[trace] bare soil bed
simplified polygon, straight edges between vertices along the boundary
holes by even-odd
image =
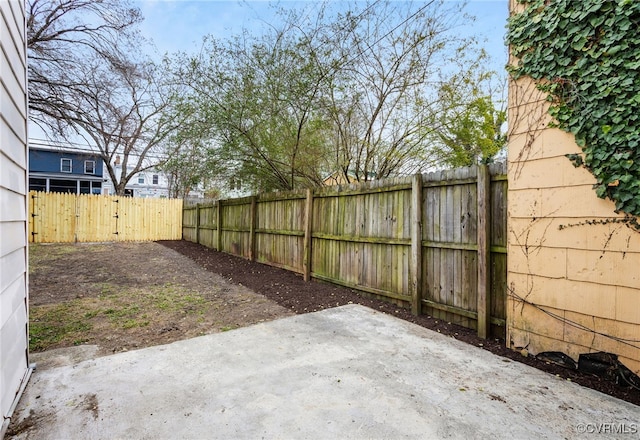
[[[199,335],[223,331],[301,313],[306,313],[352,303],[364,305],[477,346],[504,357],[521,362],[640,406],[640,392],[598,377],[571,370],[507,349],[503,340],[480,340],[473,331],[429,316],[415,317],[407,310],[386,302],[370,298],[351,289],[316,281],[306,282],[297,274],[215,251],[200,245],[184,241],[164,241],[156,243],[131,243],[36,245],[30,247],[30,310],[31,350],[35,352],[86,344],[97,345],[99,355],[171,342]]]

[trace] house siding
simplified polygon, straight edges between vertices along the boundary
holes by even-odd
[[[125,187],[129,194],[134,197],[149,198],[169,198],[168,180],[165,174],[159,170],[151,169],[134,174]],[[115,195],[115,188],[112,182],[108,179],[103,186],[103,194]],[[120,175],[122,169],[120,165],[114,165],[116,175]],[[154,176],[157,176],[157,183],[154,183]],[[142,178],[142,184],[140,181]]]
[[[29,150],[29,189],[35,191],[98,194],[102,193],[103,173],[103,160],[96,154],[91,152],[71,151],[60,149],[42,149],[31,146]],[[85,172],[87,163],[91,161],[93,172]],[[63,164],[69,165],[69,169],[64,169]]]
[[[102,177],[103,173],[103,163],[101,158],[94,154],[88,153],[82,153],[62,151],[51,151],[32,148],[29,151],[29,171],[41,173],[62,173],[61,168],[61,159],[70,159],[72,163],[71,173],[63,173],[63,175],[94,176]],[[93,173],[85,174],[85,161],[91,161],[95,162],[95,168]]]
[[[0,100],[0,207],[0,293],[0,407],[3,418],[3,433],[6,428],[11,409],[28,371],[27,234],[27,211],[26,207],[27,189],[27,92],[26,70],[25,23],[24,2],[17,0],[0,1]]]
[[[597,197],[593,188],[596,179],[584,168],[575,168],[564,155],[581,152],[572,135],[548,126],[549,119],[545,97],[529,79],[524,78],[510,84],[509,121],[510,125],[509,156],[508,230],[509,238],[507,325],[508,342],[513,349],[525,348],[532,354],[549,351],[560,351],[577,360],[580,354],[602,351],[616,354],[622,363],[640,375],[640,286],[640,233],[618,223],[593,224],[594,220],[617,219],[614,203]]]

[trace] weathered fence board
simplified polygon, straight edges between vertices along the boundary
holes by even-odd
[[[30,196],[30,242],[39,243],[72,242],[137,241],[170,240],[180,239],[182,235],[182,221],[185,216],[190,224],[195,224],[194,218],[189,217],[190,213],[182,210],[182,200],[172,199],[148,199],[94,195],[79,195],[64,193],[48,193],[31,191]]]
[[[301,193],[280,199],[256,198],[256,260],[262,262],[287,269],[303,274],[304,268],[305,207],[306,203],[306,194]]]
[[[182,238],[189,241],[196,242],[200,241],[203,244],[209,247],[207,242],[203,240],[203,235],[198,236],[197,232],[198,232],[197,220],[198,218],[197,211],[197,207],[184,207],[183,210],[182,217],[183,229]],[[183,225],[190,225],[190,227],[186,227]]]
[[[365,184],[321,189],[314,196],[313,214],[312,275],[318,278],[342,284],[372,293],[408,302],[412,296],[409,290],[409,265],[411,238],[410,232],[411,178],[405,178],[388,181],[378,181]]]
[[[218,201],[205,206],[185,207],[183,218],[183,238],[220,250],[300,273],[304,275],[354,288],[412,309],[416,313],[423,313],[497,336],[504,336],[506,288],[506,168],[503,163],[488,167],[486,209],[479,213],[478,166],[411,177],[329,187],[301,192],[264,194],[251,198]],[[479,305],[487,309],[480,319],[486,319],[490,327],[478,325]],[[479,289],[479,282],[486,282],[486,289]],[[484,298],[478,294],[487,291]]]

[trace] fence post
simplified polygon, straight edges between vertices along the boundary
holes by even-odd
[[[423,183],[421,174],[413,175],[412,184],[411,207],[412,216],[411,223],[411,282],[412,306],[412,313],[417,316],[421,314],[422,302],[422,206],[422,191]]]
[[[252,196],[251,200],[250,211],[249,249],[249,261],[255,261],[256,243],[255,244],[256,228],[256,223],[257,203],[256,196]]]
[[[222,248],[222,200],[218,200],[217,203],[217,229],[216,246],[216,250],[221,252]]]
[[[200,244],[200,203],[196,203],[196,221],[195,226],[196,232],[195,230],[196,239],[196,243]]]
[[[311,277],[311,260],[312,252],[311,254],[312,236],[313,192],[312,188],[307,190],[305,208],[304,242],[303,249],[303,262],[304,280],[309,281]]]
[[[477,250],[478,254],[477,297],[477,333],[479,338],[487,338],[490,332],[490,316],[491,312],[490,295],[490,223],[491,220],[490,215],[491,210],[490,201],[490,175],[488,166],[483,164],[478,166],[477,189]]]

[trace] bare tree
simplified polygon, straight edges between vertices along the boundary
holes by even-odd
[[[444,84],[451,85],[451,76],[464,78],[465,66],[483,56],[474,41],[462,38],[455,28],[472,19],[463,15],[462,4],[436,0],[414,3],[381,0],[354,4],[331,11],[330,1],[297,10],[282,11],[280,24],[270,25],[262,36],[256,37],[246,33],[231,40],[208,40],[198,56],[177,61],[179,77],[187,78],[199,110],[215,129],[212,134],[230,162],[241,165],[238,171],[245,180],[253,180],[256,190],[291,189],[322,184],[323,178],[337,171],[348,180],[364,181],[423,170],[437,163],[437,149],[433,148],[433,133],[444,129],[439,91]]]
[[[348,180],[366,180],[415,171],[433,165],[437,159],[429,147],[430,132],[437,130],[438,88],[470,59],[481,56],[470,40],[459,38],[454,29],[464,20],[460,4],[448,5],[441,0],[417,4],[376,1],[365,5],[355,4],[346,13],[330,14],[322,4],[317,10],[288,11],[283,17],[283,23],[260,41],[245,38],[237,39],[228,53],[220,52],[220,44],[208,53],[210,57],[200,72],[210,72],[211,79],[204,80],[204,89],[218,86],[218,94],[210,90],[200,95],[211,96],[218,115],[223,115],[234,135],[224,140],[237,151],[238,145],[249,144],[251,154],[243,154],[242,164],[253,175],[266,174],[274,181],[274,187],[290,189],[305,179],[311,184],[320,184],[322,175],[338,171]],[[226,96],[230,99],[219,106],[221,96]],[[303,158],[311,158],[305,171]],[[199,79],[206,78],[208,74],[199,73]],[[215,70],[224,65],[225,71]]]
[[[121,0],[28,0],[27,5],[28,84],[30,116],[31,120],[47,131],[61,131],[69,112],[74,110],[74,103],[66,101],[66,89],[71,88],[77,90],[82,84],[82,79],[75,74],[77,67],[84,63],[86,59],[99,58],[107,60],[124,59],[137,40],[136,27],[142,18],[138,9],[131,7],[127,1]]]
[[[29,0],[27,25],[29,61],[29,95],[31,120],[43,128],[49,136],[62,138],[75,143],[80,137],[85,140],[89,148],[99,153],[117,194],[123,195],[127,184],[136,173],[159,165],[165,160],[163,143],[179,123],[179,115],[172,111],[172,88],[165,79],[164,70],[141,55],[142,41],[137,32],[137,25],[141,20],[140,11],[125,0]]]
[[[482,56],[472,39],[463,38],[454,30],[466,20],[472,20],[463,14],[463,4],[433,0],[419,4],[388,2],[376,2],[358,13],[349,13],[331,27],[336,37],[334,44],[342,55],[338,61],[340,68],[328,89],[327,108],[334,127],[334,148],[335,168],[348,180],[364,181],[419,171],[435,164],[438,159],[430,145],[430,133],[440,129],[438,114],[440,110],[438,90],[453,75],[463,70],[465,64]]]
[[[101,155],[110,178],[118,195],[124,194],[126,185],[138,172],[157,167],[167,160],[165,144],[169,136],[180,124],[180,115],[172,111],[173,102],[171,89],[164,79],[160,68],[152,63],[129,63],[117,62],[106,66],[100,61],[96,63],[86,63],[79,69],[84,79],[81,90],[69,89],[65,99],[73,103],[73,109],[68,112],[65,120],[73,131],[73,135],[82,137]]]

